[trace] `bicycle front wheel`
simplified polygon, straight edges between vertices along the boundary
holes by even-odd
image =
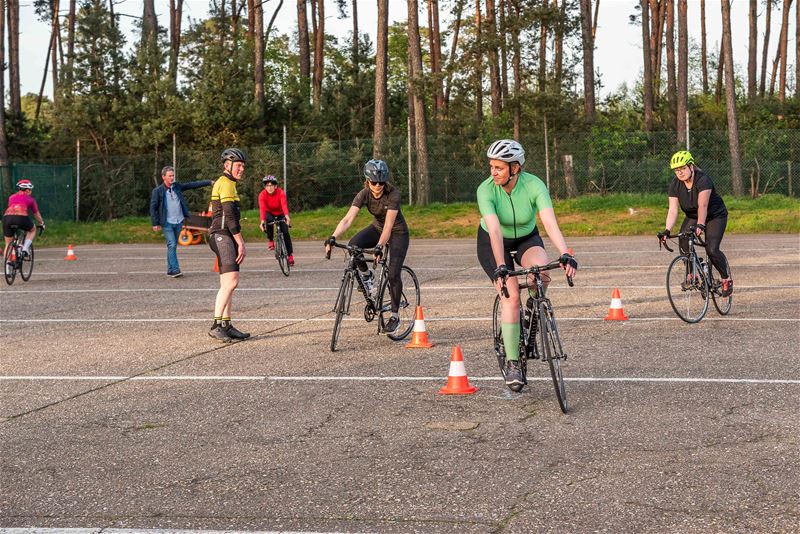
[[[354,281],[352,271],[349,270],[345,272],[340,288],[334,309],[335,314],[335,322],[331,338],[330,349],[332,352],[336,350],[336,346],[341,330],[344,315],[348,315],[350,303],[352,295]]]
[[[565,384],[561,367],[561,362],[566,359],[566,355],[564,354],[552,308],[548,302],[543,302],[539,308],[539,334],[541,342],[542,356],[547,360],[550,370],[559,406],[563,413],[567,413],[568,408]]]
[[[8,285],[12,285],[16,276],[17,271],[16,254],[17,246],[13,241],[7,248],[4,260],[4,273],[5,279]]]
[[[34,261],[34,249],[33,245],[31,245],[28,256],[23,256],[21,264],[20,273],[21,277],[23,281],[28,281],[30,278],[32,273]]]
[[[709,303],[708,283],[704,274],[697,264],[684,255],[679,255],[672,260],[668,269],[666,279],[667,292],[671,306],[677,315],[684,321],[690,323],[697,323],[703,318],[707,311]]]
[[[285,242],[282,235],[278,229],[278,234],[275,241],[275,249],[276,257],[278,261],[280,268],[282,272],[285,276],[289,276],[290,272],[290,267],[288,259],[288,254],[286,248]]]
[[[398,310],[400,323],[396,331],[388,336],[392,340],[398,341],[407,337],[413,329],[416,315],[416,308],[420,303],[420,290],[418,280],[413,270],[407,266],[403,266],[401,270],[401,280],[402,288]],[[391,315],[391,284],[385,276],[378,291],[377,306],[381,328],[385,325]]]

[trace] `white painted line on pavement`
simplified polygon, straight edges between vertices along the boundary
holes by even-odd
[[[208,322],[209,318],[171,318],[60,318],[44,319],[28,318],[0,319],[0,324],[7,323],[162,323],[167,324],[177,322]],[[291,323],[314,322],[330,322],[334,320],[333,315],[329,317],[297,318],[236,318],[237,322],[248,323]],[[740,317],[706,317],[702,321],[747,322],[800,322],[800,318]],[[426,317],[425,322],[491,322],[491,317]],[[630,318],[624,321],[612,321],[617,323],[659,321],[681,321],[678,317],[672,316],[652,317]],[[606,322],[603,317],[565,317],[559,316],[558,321]],[[363,317],[345,317],[343,321],[352,322],[364,322]]]

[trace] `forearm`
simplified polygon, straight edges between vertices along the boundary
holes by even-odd
[[[678,215],[677,210],[669,209],[668,212],[665,223],[665,229],[671,230],[674,226],[677,220]]]
[[[568,253],[568,247],[558,224],[553,210],[550,207],[549,209],[540,211],[540,217],[550,240],[558,250],[560,254],[564,254]]]

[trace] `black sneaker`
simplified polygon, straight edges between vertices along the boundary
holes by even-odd
[[[233,339],[237,339],[242,340],[247,339],[252,335],[249,333],[244,333],[235,328],[233,325],[229,325],[225,331],[229,337]]]
[[[514,391],[520,391],[524,383],[520,364],[518,360],[507,360],[506,363],[505,378],[505,382],[508,387]]]
[[[183,276],[183,273],[180,271],[175,271],[177,272],[168,273],[168,275],[174,278],[178,278]]]
[[[228,335],[228,332],[219,325],[215,323],[211,328],[208,333],[209,336],[224,343],[229,343],[233,341],[232,337]]]
[[[391,316],[384,326],[384,331],[387,335],[390,334],[394,334],[398,330],[400,323],[399,317]]]

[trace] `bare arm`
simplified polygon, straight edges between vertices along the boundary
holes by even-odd
[[[484,221],[487,227],[487,233],[489,233],[492,252],[497,266],[505,264],[505,256],[503,244],[503,237],[499,220],[496,214],[488,214],[483,216]],[[513,269],[513,265],[507,266],[509,269]]]
[[[338,239],[338,237],[348,229],[352,224],[358,214],[360,208],[355,206],[351,206],[348,211],[346,215],[341,219],[336,228],[332,234],[333,237]],[[330,245],[325,245],[326,252],[330,251],[331,247]]]
[[[707,216],[708,207],[710,199],[711,191],[710,189],[702,191],[698,194],[698,208],[697,225],[705,225]]]
[[[549,238],[559,251],[560,256],[561,255],[568,253],[568,248],[557,221],[553,208],[546,208],[539,211],[539,216],[547,232]]]
[[[669,197],[669,202],[668,211],[665,224],[665,229],[671,230],[675,224],[678,218],[679,202],[677,197]]]

